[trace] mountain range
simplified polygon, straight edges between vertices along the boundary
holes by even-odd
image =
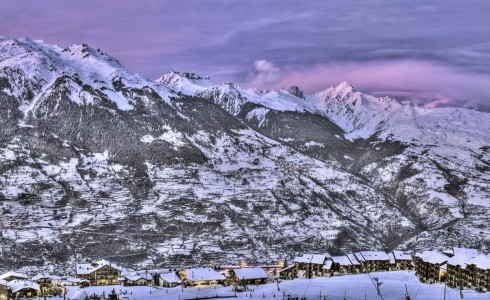
[[[116,58],[85,44],[65,48],[26,38],[0,38],[0,252],[0,269],[30,268],[54,271],[84,260],[103,258],[131,266],[166,266],[239,262],[274,262],[304,252],[337,254],[364,249],[390,250],[395,249],[412,250],[465,246],[490,251],[490,114],[459,108],[428,108],[386,97],[372,96],[344,82],[314,94],[305,93],[298,87],[268,91],[246,88],[230,82],[216,84],[208,77],[174,70],[153,81],[125,68]]]

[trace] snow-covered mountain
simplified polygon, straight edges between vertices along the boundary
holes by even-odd
[[[239,261],[245,259],[267,262],[302,251],[339,252],[364,248],[393,249],[440,248],[459,244],[489,250],[490,244],[490,114],[455,108],[431,109],[365,94],[344,82],[315,94],[304,93],[299,88],[265,91],[243,88],[233,83],[214,84],[209,77],[173,71],[154,81],[127,70],[115,59],[99,50],[85,45],[63,48],[28,39],[0,38],[0,164],[1,246],[0,268],[27,266],[50,268],[89,258],[103,257],[118,262],[137,265],[164,265]]]

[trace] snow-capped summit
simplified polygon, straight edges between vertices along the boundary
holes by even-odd
[[[355,88],[349,83],[346,81],[344,81],[332,86],[316,94],[322,95],[326,97],[330,97],[335,96],[345,97],[352,93],[356,92]]]
[[[397,101],[388,97],[375,97],[361,92],[357,90],[350,84],[346,82],[342,82],[316,94],[309,98],[319,110],[323,111],[328,117],[348,133],[352,139],[360,137],[366,138],[370,136],[380,129],[379,127],[392,117],[394,112],[401,108],[401,104]]]
[[[170,88],[176,91],[186,94],[194,94],[204,88],[212,86],[213,82],[211,81],[210,77],[206,76],[201,76],[197,74],[193,73],[185,72],[171,71],[161,76],[161,77],[156,80],[157,83],[165,85]]]
[[[168,99],[169,91],[164,87],[157,87],[156,83],[141,76],[123,67],[119,61],[98,49],[94,49],[86,44],[69,46],[65,48],[26,38],[15,39],[11,38],[3,38],[0,43],[0,78],[5,78],[9,84],[3,87],[3,91],[18,99],[22,110],[25,114],[36,111],[41,104],[39,100],[44,99],[49,95],[64,89],[72,95],[71,100],[78,104],[90,104],[101,103],[104,98],[115,103],[119,110],[129,110],[134,108],[134,101],[133,96],[125,90],[137,87],[146,86],[155,90],[164,99]]]

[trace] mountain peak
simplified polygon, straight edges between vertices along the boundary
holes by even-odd
[[[122,67],[121,63],[113,57],[102,51],[98,48],[96,49],[92,47],[85,43],[81,44],[74,44],[68,47],[64,48],[62,52],[69,55],[84,59],[90,57],[95,59],[104,61],[116,67]]]
[[[353,94],[358,92],[351,84],[346,81],[343,81],[326,89],[322,91],[317,93],[318,96],[330,98],[334,97],[345,98]]]
[[[195,73],[185,72],[181,72],[173,70],[159,77],[156,82],[167,86],[175,90],[182,91],[180,92],[193,94],[203,88],[209,87],[213,85],[210,79],[210,77],[206,76],[199,75]]]
[[[339,94],[346,94],[356,92],[356,90],[350,83],[346,81],[343,81],[329,88],[330,89],[336,93]]]
[[[303,91],[297,86],[293,85],[292,87],[291,85],[287,91],[293,95],[301,99],[305,99],[305,96]]]

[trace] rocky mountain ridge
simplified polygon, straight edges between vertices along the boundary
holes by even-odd
[[[115,59],[99,50],[85,45],[63,48],[32,40],[1,38],[0,43],[0,118],[0,163],[1,247],[0,268],[36,267],[42,269],[61,268],[76,261],[101,257],[137,266],[156,266],[248,260],[270,262],[302,251],[341,252],[363,249],[402,249],[442,248],[460,244],[489,250],[490,118],[488,114],[456,108],[430,109],[364,94],[345,82],[315,94],[304,93],[299,88],[265,91],[243,88],[233,83],[214,84],[208,77],[173,71],[154,81],[127,70]]]

